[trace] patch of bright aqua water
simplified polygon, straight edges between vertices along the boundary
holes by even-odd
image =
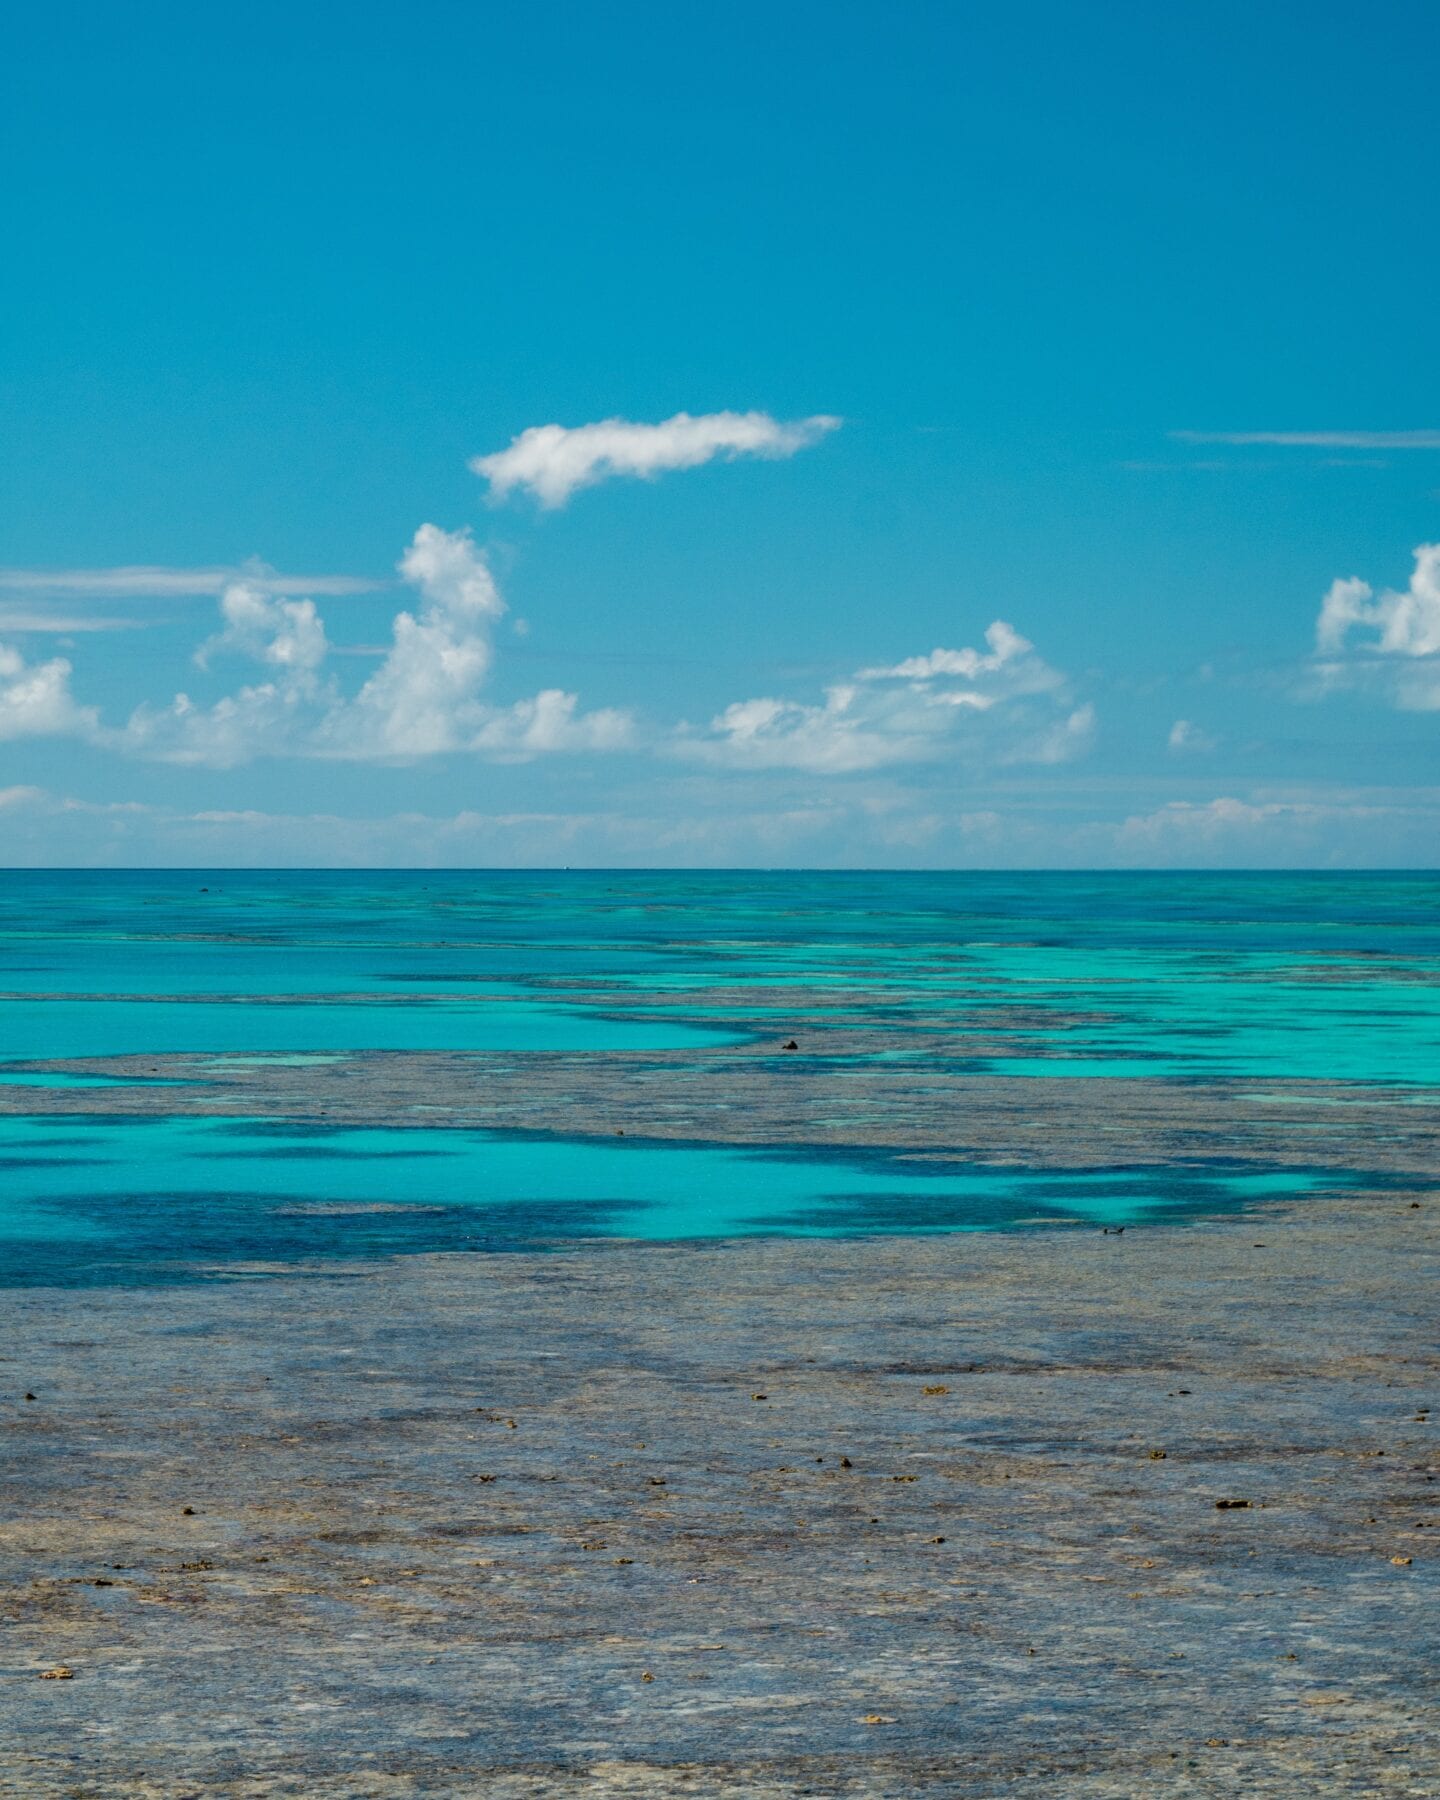
[[[21,1071],[0,1067],[0,1087],[13,1087],[55,1089],[110,1089],[121,1087],[162,1088],[193,1086],[192,1082],[163,1077],[80,1074],[61,1071]]]
[[[1312,1174],[1164,1168],[1061,1173],[956,1165],[922,1165],[879,1152],[847,1158],[735,1151],[708,1147],[539,1139],[440,1129],[328,1130],[231,1119],[0,1118],[0,1285],[127,1283],[214,1276],[240,1265],[283,1265],[306,1259],[434,1251],[519,1249],[567,1238],[603,1236],[665,1240],[775,1233],[796,1235],[993,1229],[1040,1222],[1126,1223],[1181,1212],[1222,1210],[1253,1200],[1308,1192],[1316,1183]]]
[[[571,1011],[535,997],[477,1003],[458,999],[398,1003],[361,999],[343,1003],[234,1000],[147,1000],[126,996],[103,1000],[58,998],[0,1000],[0,1057],[42,1059],[88,1058],[139,1054],[388,1051],[605,1051],[685,1049],[736,1042],[735,1032],[671,1019],[615,1019],[598,1012]]]

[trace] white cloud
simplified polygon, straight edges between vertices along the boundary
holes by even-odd
[[[940,649],[890,665],[862,669],[848,682],[829,687],[820,704],[765,697],[733,703],[712,720],[706,733],[683,729],[673,741],[676,752],[691,759],[740,768],[783,768],[827,774],[844,774],[959,754],[990,763],[1051,763],[1069,760],[1086,749],[1094,731],[1094,708],[1075,705],[1065,677],[1045,663],[1012,627],[997,619],[985,633],[988,651]]]
[[[630,713],[616,709],[601,709],[584,715],[577,712],[578,696],[551,688],[500,711],[491,710],[475,732],[469,748],[488,752],[503,760],[519,760],[538,753],[623,749],[632,743],[634,730]]]
[[[1244,799],[1232,795],[1201,801],[1175,800],[1101,830],[1118,861],[1140,866],[1249,867],[1286,868],[1317,866],[1401,867],[1433,864],[1437,814],[1435,790],[1353,790],[1323,788],[1299,793],[1272,790]]]
[[[83,634],[143,628],[145,621],[117,615],[106,616],[50,612],[40,608],[0,604],[0,632],[35,633],[58,635]]]
[[[1405,591],[1386,590],[1377,597],[1369,584],[1356,578],[1336,580],[1325,597],[1317,623],[1317,652],[1341,652],[1353,627],[1375,627],[1379,636],[1371,647],[1382,653],[1418,657],[1440,652],[1440,544],[1422,544],[1415,549],[1415,568]]]
[[[1212,443],[1239,446],[1261,446],[1335,448],[1353,448],[1375,450],[1440,449],[1440,429],[1415,429],[1398,431],[1371,431],[1359,430],[1206,432],[1191,430],[1176,430],[1168,434],[1173,440],[1198,444]]]
[[[267,756],[307,754],[316,716],[314,676],[302,680],[276,680],[244,687],[207,707],[194,702],[187,693],[178,693],[168,707],[157,710],[145,704],[136,709],[116,741],[127,752],[168,762],[230,768]]]
[[[1094,704],[1086,702],[1035,735],[1026,734],[1018,745],[996,759],[1008,763],[1060,764],[1074,760],[1088,751],[1094,739],[1096,724]]]
[[[71,662],[57,657],[42,663],[27,663],[19,651],[0,643],[0,740],[52,735],[94,735],[97,722],[95,709],[78,706],[70,691]]]
[[[0,811],[25,807],[41,802],[47,798],[45,790],[32,785],[14,785],[0,789]]]
[[[232,651],[284,669],[316,669],[324,661],[328,648],[324,627],[312,599],[277,600],[251,584],[239,583],[225,589],[220,599],[224,629],[200,648],[194,659],[201,668],[207,667],[211,656]]]
[[[527,428],[505,450],[470,460],[470,468],[489,483],[492,499],[499,501],[518,489],[530,491],[547,509],[563,506],[575,491],[619,475],[650,479],[665,471],[697,467],[719,456],[729,459],[745,455],[784,458],[814,443],[841,424],[840,418],[821,414],[800,421],[780,422],[765,412],[723,412],[697,416],[682,412],[654,425],[613,418],[573,428],[552,424]]]
[[[1440,710],[1440,542],[1417,546],[1414,569],[1406,589],[1376,592],[1370,584],[1356,577],[1337,579],[1325,594],[1316,624],[1316,658],[1311,671],[1320,693],[1344,688],[1377,691],[1402,710]]]
[[[0,789],[5,860],[14,866],[302,867],[734,867],[816,866],[1093,867],[1434,867],[1440,838],[1440,787],[1353,787],[1303,783],[1184,803],[1116,816],[1112,782],[1007,772],[987,789],[982,776],[960,802],[955,783],[908,786],[889,775],[821,786],[810,776],[701,771],[647,783],[643,792],[606,789],[594,810],[467,809],[442,815],[409,809],[376,815],[264,810],[243,805],[197,807],[54,795],[35,788]]]
[[[1240,831],[1254,833],[1282,818],[1313,814],[1316,809],[1274,802],[1255,804],[1232,797],[1219,797],[1207,802],[1171,801],[1150,813],[1129,817],[1119,826],[1117,835],[1123,844],[1208,841]]]
[[[951,676],[972,680],[983,674],[992,673],[1032,649],[1032,645],[1003,620],[995,620],[986,630],[985,639],[990,648],[988,655],[969,647],[958,651],[938,648],[926,655],[909,658],[894,666],[871,668],[860,672],[860,679],[905,679],[926,680],[939,676]]]
[[[158,712],[145,704],[135,710],[118,740],[122,748],[138,754],[181,763],[231,768],[262,755],[302,752],[309,733],[322,713],[340,703],[337,692],[318,673],[328,651],[324,627],[312,600],[274,599],[252,584],[236,583],[221,593],[222,631],[201,646],[194,659],[203,670],[215,656],[237,655],[266,664],[276,672],[268,681],[243,687],[206,708],[182,692]]]
[[[242,565],[185,568],[154,565],[135,565],[104,568],[52,569],[0,568],[0,591],[17,591],[36,596],[94,597],[214,597],[239,581],[274,595],[343,595],[369,592],[389,584],[383,581],[340,575],[299,576],[277,572],[256,558]]]
[[[1217,746],[1218,740],[1188,719],[1177,719],[1171,727],[1167,740],[1169,750],[1176,753],[1204,753],[1214,750]]]
[[[168,761],[230,767],[264,756],[286,755],[364,761],[407,761],[441,754],[473,752],[501,760],[520,760],[550,752],[620,748],[632,736],[629,715],[612,710],[581,714],[576,696],[552,689],[508,707],[493,707],[479,696],[493,659],[492,629],[506,609],[492,573],[467,531],[449,533],[430,523],[419,529],[399,564],[400,576],[421,596],[418,608],[397,613],[380,666],[352,698],[323,669],[331,648],[313,601],[277,599],[252,583],[233,584],[221,594],[223,629],[196,654],[202,668],[224,655],[240,655],[265,665],[271,674],[205,707],[181,692],[166,708],[139,707],[116,740],[127,751]]]
[[[448,533],[429,523],[419,529],[399,564],[403,579],[418,590],[424,602],[417,614],[404,610],[394,619],[392,644],[382,664],[350,705],[336,710],[324,723],[320,737],[337,755],[406,757],[430,755],[466,748],[483,716],[476,696],[494,657],[489,630],[506,608],[486,562],[467,532]]]
[[[749,768],[787,768],[839,775],[922,758],[939,738],[940,720],[926,718],[920,708],[910,720],[888,707],[883,717],[861,702],[863,689],[854,684],[828,688],[822,705],[762,698],[733,703],[711,721],[709,736],[682,736],[676,741],[680,753],[697,760]]]

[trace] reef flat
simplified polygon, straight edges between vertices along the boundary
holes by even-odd
[[[33,1288],[6,1296],[0,1790],[29,1797],[72,1796],[856,1796],[1433,1795],[1440,1758],[1433,1652],[1440,1518],[1434,1301],[1440,1196],[1351,1191],[1178,1227],[646,1245],[607,1240],[540,1254],[418,1256],[287,1268],[228,1267],[225,1280],[183,1287]]]
[[[0,888],[0,1724],[0,1791],[33,1800],[450,1796],[1013,1797],[1020,1800],[1440,1794],[1433,1642],[1440,1505],[1434,1437],[1440,884],[1433,876],[430,875],[9,875]]]

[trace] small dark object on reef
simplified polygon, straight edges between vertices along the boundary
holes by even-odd
[[[852,1461],[846,1456],[842,1456],[838,1466],[844,1469],[848,1469],[853,1467]]]
[[[1216,1510],[1248,1509],[1253,1505],[1249,1499],[1219,1499],[1214,1502]]]
[[[36,1399],[36,1395],[32,1392],[27,1391],[24,1396],[25,1402],[34,1402]]]
[[[793,1051],[798,1050],[798,1043],[793,1038],[782,1045],[782,1049],[786,1051]]]

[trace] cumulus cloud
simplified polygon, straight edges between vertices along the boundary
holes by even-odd
[[[1058,763],[1083,753],[1094,733],[1094,708],[1075,704],[1066,678],[1040,658],[1031,644],[1004,621],[996,620],[984,634],[988,650],[941,648],[894,664],[861,669],[850,681],[830,686],[819,703],[765,697],[736,702],[722,711],[702,733],[683,728],[674,741],[674,750],[690,759],[739,768],[782,768],[828,774],[844,774],[959,754],[994,763]]]
[[[493,659],[490,629],[506,608],[486,561],[466,531],[451,533],[429,523],[419,529],[398,565],[403,579],[419,591],[423,602],[417,613],[402,611],[394,619],[392,644],[381,665],[350,706],[336,709],[325,723],[322,738],[338,755],[413,757],[464,749],[482,719],[477,696]]]
[[[600,709],[586,714],[578,711],[578,696],[558,689],[547,689],[506,709],[491,709],[477,727],[468,747],[489,753],[501,760],[521,760],[537,754],[566,751],[617,750],[631,745],[634,735],[632,715],[620,709]]]
[[[275,671],[266,681],[247,685],[206,707],[181,691],[165,708],[138,707],[115,741],[126,751],[176,762],[229,768],[268,754],[302,751],[318,717],[340,703],[337,692],[319,673],[329,649],[324,627],[312,599],[280,600],[251,583],[233,583],[220,594],[222,630],[201,646],[194,659],[203,670],[215,659],[233,656],[256,661]]]
[[[234,651],[285,669],[315,669],[324,661],[328,648],[323,624],[311,599],[292,601],[276,599],[251,584],[239,583],[225,589],[221,597],[222,631],[200,648],[194,660],[204,669],[213,655]]]
[[[0,740],[56,735],[94,735],[97,723],[95,709],[78,706],[70,691],[71,663],[63,657],[31,664],[15,648],[0,644]]]
[[[137,708],[116,740],[118,747],[130,753],[165,761],[225,768],[238,766],[264,756],[310,754],[310,736],[316,719],[316,684],[311,680],[280,679],[246,686],[206,707],[181,691],[167,707],[157,709],[145,704]]]
[[[231,654],[259,662],[268,676],[205,707],[181,692],[166,708],[139,707],[116,740],[128,751],[165,760],[225,767],[275,755],[395,762],[468,751],[511,761],[561,750],[618,748],[630,739],[631,719],[616,710],[580,713],[577,696],[553,689],[505,708],[485,703],[480,694],[493,660],[492,629],[506,608],[484,556],[466,531],[450,532],[430,523],[420,527],[398,566],[401,579],[418,593],[420,605],[397,613],[380,666],[352,698],[323,669],[331,647],[313,601],[279,599],[252,584],[234,584],[221,595],[222,628],[196,655],[201,667]]]
[[[1336,579],[1325,594],[1316,623],[1314,678],[1321,693],[1346,688],[1377,691],[1402,710],[1440,710],[1440,543],[1419,545],[1414,552],[1415,564],[1408,585],[1402,590],[1385,589],[1377,593],[1369,583],[1356,577]]]
[[[725,412],[703,415],[680,413],[655,425],[614,418],[570,428],[555,424],[532,427],[519,434],[505,450],[470,460],[470,468],[489,483],[492,498],[498,502],[517,490],[529,491],[546,508],[562,507],[575,491],[616,476],[652,479],[664,471],[697,467],[718,457],[729,459],[747,455],[774,458],[789,457],[840,426],[839,417],[821,415],[784,423],[761,411]]]
[[[878,716],[870,704],[862,704],[862,688],[853,684],[829,687],[821,705],[759,697],[730,705],[712,720],[707,736],[681,736],[676,743],[681,753],[697,760],[749,768],[792,768],[824,773],[850,773],[918,759],[930,749],[938,737],[938,719],[932,723],[919,709],[911,719],[888,707]]]
[[[995,672],[1034,647],[1003,620],[995,620],[986,630],[985,639],[990,651],[983,653],[971,648],[956,650],[937,648],[927,655],[912,657],[892,666],[867,669],[860,672],[861,679],[902,679],[927,680],[939,676],[955,676],[971,682],[978,676]]]
[[[1377,596],[1369,584],[1354,577],[1335,581],[1325,596],[1317,623],[1317,653],[1343,651],[1353,627],[1373,627],[1377,635],[1372,647],[1381,653],[1417,657],[1440,652],[1440,544],[1422,544],[1415,549],[1415,567],[1408,586],[1403,591],[1386,590]]]

